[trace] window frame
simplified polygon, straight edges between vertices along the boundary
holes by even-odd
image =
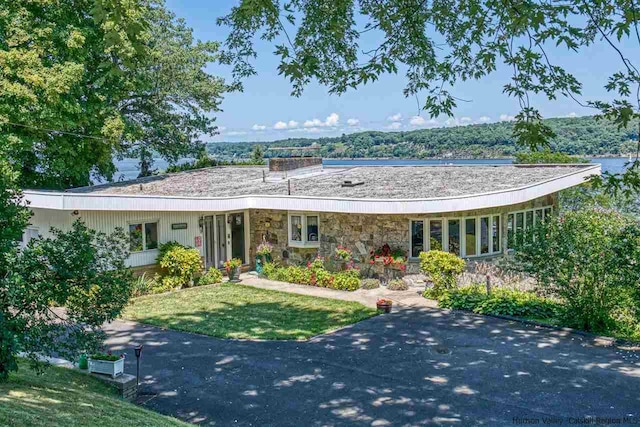
[[[527,217],[527,213],[531,212],[533,219],[531,226],[535,227],[540,220],[545,221],[548,216],[552,216],[554,212],[554,205],[543,205],[545,206],[534,207],[515,211],[511,211],[507,213],[507,217],[513,215],[514,220],[513,229],[513,242],[518,237],[519,231],[516,225],[517,221],[516,219],[518,214],[522,214],[523,218],[523,222],[522,233],[525,233],[528,227],[526,217]],[[511,249],[509,243],[511,242],[507,241],[507,249]],[[540,210],[542,214],[540,218],[537,214]]]
[[[449,220],[458,220],[460,225],[460,258],[479,258],[493,256],[503,253],[502,249],[503,245],[502,240],[503,236],[502,213],[486,213],[488,214],[479,215],[447,217],[411,217],[408,222],[409,236],[408,246],[409,254],[412,254],[412,224],[417,221],[423,221],[423,244],[425,251],[432,250],[431,245],[431,221],[439,221],[441,225],[442,236],[441,241],[442,251],[449,252]],[[466,234],[466,219],[475,219],[475,255],[467,255]],[[481,253],[481,218],[488,218],[489,224],[488,232],[489,246],[489,253]],[[498,250],[493,251],[493,235],[492,222],[494,218],[497,218],[498,224]],[[408,257],[412,260],[416,260],[418,257]]]
[[[288,241],[288,247],[311,248],[320,248],[321,232],[320,215],[318,212],[292,211],[288,213],[287,219]],[[308,217],[317,217],[317,228],[318,226],[317,241],[308,241]],[[292,240],[292,220],[291,218],[296,216],[301,217],[301,240]]]
[[[139,220],[131,221],[127,222],[128,227],[127,231],[129,240],[129,246],[130,254],[136,254],[148,252],[158,251],[161,242],[160,235],[160,219],[150,219],[148,220]],[[131,249],[131,245],[130,228],[128,228],[133,225],[141,225],[142,235],[142,247],[143,249],[139,251],[135,251]],[[147,249],[146,234],[146,224],[156,224],[157,247],[152,249]]]

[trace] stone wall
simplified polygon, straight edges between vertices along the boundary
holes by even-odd
[[[269,171],[279,172],[288,171],[300,168],[314,166],[322,164],[322,158],[318,157],[292,157],[288,158],[269,158]]]
[[[525,203],[497,208],[474,210],[462,212],[447,212],[432,214],[388,215],[325,213],[319,213],[320,221],[320,248],[294,248],[288,246],[288,212],[275,210],[250,210],[250,229],[252,245],[250,249],[251,261],[255,259],[255,249],[264,239],[274,245],[273,259],[286,263],[298,264],[314,258],[318,253],[322,256],[332,256],[337,246],[342,245],[352,250],[355,257],[367,262],[370,251],[387,243],[392,247],[401,247],[408,251],[410,242],[409,223],[411,219],[420,219],[450,217],[477,216],[501,213],[502,247],[505,248],[507,235],[506,231],[507,213],[532,208],[557,204],[556,195],[550,195]],[[410,263],[409,272],[417,271],[417,263]]]

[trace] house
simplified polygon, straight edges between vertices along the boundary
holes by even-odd
[[[239,258],[248,266],[254,262],[256,248],[264,239],[274,244],[274,257],[296,263],[320,254],[331,255],[337,245],[341,244],[353,250],[355,256],[367,260],[369,251],[386,243],[393,247],[405,248],[410,258],[416,258],[421,251],[432,249],[446,250],[468,259],[495,256],[506,252],[508,236],[519,233],[551,214],[557,207],[559,191],[580,184],[591,175],[600,174],[600,164],[542,165],[373,166],[361,167],[323,167],[321,158],[271,159],[269,167],[217,167],[151,177],[125,182],[71,189],[64,192],[24,191],[34,215],[24,237],[25,241],[37,235],[48,235],[50,227],[67,228],[79,217],[91,228],[109,233],[119,226],[129,233],[131,254],[127,264],[139,270],[154,268],[160,242],[175,241],[198,248],[207,267],[220,266],[226,259]]]

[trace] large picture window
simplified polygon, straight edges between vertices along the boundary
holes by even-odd
[[[437,218],[415,219],[410,220],[409,227],[410,236],[409,251],[411,257],[417,258],[422,251],[437,250],[447,251],[459,256],[466,257],[484,256],[499,253],[501,249],[501,215],[488,215],[484,216],[455,218]]]
[[[548,206],[547,207],[531,209],[510,213],[508,216],[507,228],[508,236],[508,247],[513,247],[515,243],[524,237],[526,230],[544,221],[552,215],[552,207]]]
[[[142,222],[129,224],[129,234],[130,252],[140,252],[146,250],[153,250],[158,248],[158,221],[154,222]]]
[[[317,214],[291,213],[289,216],[289,246],[319,247],[320,237],[319,216]]]

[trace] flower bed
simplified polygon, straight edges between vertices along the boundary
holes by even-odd
[[[279,266],[273,263],[266,263],[263,270],[263,275],[268,279],[273,280],[306,285],[349,291],[354,291],[360,288],[361,284],[360,275],[360,271],[354,268],[349,269],[337,272],[332,272],[325,269],[323,258],[317,257],[313,262],[309,262],[306,267],[300,266]]]

